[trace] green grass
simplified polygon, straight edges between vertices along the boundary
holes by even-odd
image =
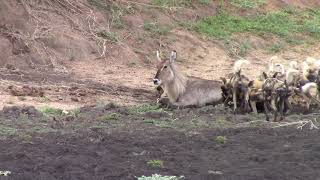
[[[46,96],[41,96],[43,97],[39,97],[38,101],[42,103],[45,103],[50,101],[50,99]]]
[[[164,166],[163,161],[161,160],[149,160],[147,163],[147,165],[153,168],[163,168]]]
[[[69,111],[68,110],[68,115],[75,117],[78,117],[81,112],[80,113],[80,108],[77,108],[73,109]]]
[[[154,175],[147,177],[148,176],[144,176],[138,177],[138,180],[180,180],[184,179],[184,176],[176,177],[178,176],[164,176],[157,174],[152,174]]]
[[[157,36],[155,37],[166,35],[170,32],[171,28],[167,26],[161,26],[157,23],[159,22],[153,21],[147,21],[145,22],[144,23],[144,30],[150,33],[151,36]]]
[[[189,0],[151,0],[152,4],[157,6],[164,7],[191,7],[193,3],[198,3],[202,5],[209,5],[212,0],[195,0],[197,1]]]
[[[40,109],[40,113],[41,112],[46,116],[61,116],[63,114],[63,110],[61,109],[50,107],[44,107]]]
[[[199,3],[203,5],[209,5],[211,1],[212,0],[199,0]]]
[[[107,114],[100,117],[98,119],[103,121],[118,120],[119,120],[120,116],[118,113],[109,113],[111,114]]]
[[[162,108],[157,104],[143,104],[145,105],[138,106],[134,106],[129,109],[129,112],[133,114],[141,114],[149,112],[161,112],[165,110]]]
[[[191,6],[192,4],[192,0],[152,0],[152,4],[155,5],[165,7],[180,7]]]
[[[266,3],[266,0],[231,0],[231,4],[237,7],[248,9],[256,8]]]
[[[103,30],[105,31],[101,31],[97,33],[97,36],[110,41],[112,43],[116,43],[120,41],[118,34],[114,32]]]
[[[239,52],[239,56],[243,57],[247,55],[251,48],[251,46],[250,42],[246,41],[244,43],[243,41],[240,45]]]
[[[228,39],[233,35],[238,33],[242,33],[249,32],[259,35],[273,35],[277,36],[281,38],[288,39],[294,38],[298,35],[310,36],[314,38],[320,38],[320,10],[306,10],[288,9],[284,9],[279,11],[270,12],[264,15],[260,15],[255,17],[245,17],[232,15],[225,11],[221,11],[218,15],[207,17],[195,23],[190,26],[194,30],[209,37],[220,39]]]
[[[220,144],[225,144],[227,142],[227,138],[224,136],[217,136],[215,139],[216,142]]]
[[[7,136],[14,135],[17,131],[17,129],[4,125],[1,124],[0,127],[0,136]]]
[[[105,2],[107,1],[101,0],[87,0],[87,1],[91,6],[95,6],[97,9],[105,11],[110,11],[110,6]]]
[[[148,124],[153,125],[157,127],[164,128],[174,128],[174,125],[172,121],[168,119],[164,120],[159,120],[161,119],[155,120],[151,119],[147,119],[143,121],[144,124]]]
[[[281,42],[277,42],[279,43],[274,44],[270,47],[269,47],[268,51],[271,53],[276,53],[280,52],[285,48],[285,44]]]

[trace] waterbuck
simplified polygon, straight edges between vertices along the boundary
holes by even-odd
[[[158,62],[157,67],[157,72],[153,80],[154,84],[163,88],[165,93],[168,98],[162,98],[158,101],[162,104],[173,107],[199,107],[212,104],[213,105],[223,102],[222,91],[221,87],[222,83],[220,81],[208,80],[192,77],[188,77],[184,75],[179,71],[177,66],[175,62],[177,55],[176,51],[172,51],[169,59],[163,60],[160,57],[159,51],[157,51],[157,58]]]

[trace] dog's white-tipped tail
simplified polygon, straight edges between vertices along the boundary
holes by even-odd
[[[278,63],[274,65],[276,66],[274,67],[279,67],[280,69],[280,71],[276,71],[276,72],[280,72],[281,74],[285,74],[285,69],[283,64]]]
[[[233,73],[239,73],[237,72],[241,71],[243,65],[248,65],[251,63],[247,60],[241,59],[242,60],[237,60],[234,65],[233,69]]]
[[[297,61],[290,61],[289,66],[291,69],[298,69],[298,65]]]

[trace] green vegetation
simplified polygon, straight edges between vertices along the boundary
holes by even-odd
[[[251,48],[251,46],[250,42],[246,41],[244,43],[243,41],[240,45],[239,51],[239,55],[243,57],[246,56]]]
[[[142,176],[143,177],[138,177],[138,180],[181,180],[185,178],[182,176],[178,177],[174,176],[164,176],[156,174],[154,174],[150,177]]]
[[[157,104],[146,104],[144,105],[138,106],[134,106],[129,109],[129,113],[130,112],[133,114],[142,114],[148,112],[161,112],[165,110],[162,108]]]
[[[211,1],[212,0],[199,0],[199,3],[203,5],[209,5]]]
[[[50,101],[50,99],[46,96],[41,96],[43,97],[39,97],[38,101],[42,103],[45,103]]]
[[[203,5],[209,5],[211,1],[212,0],[199,0],[195,1],[191,0],[152,0],[152,4],[154,5],[168,8],[169,7],[191,7],[194,2],[196,2]]]
[[[0,136],[7,136],[14,135],[17,131],[17,129],[9,127],[9,126],[4,125],[0,124]]]
[[[78,117],[80,113],[80,109],[78,108],[74,108],[76,109],[71,109],[73,110],[68,111],[69,115],[73,116],[74,117]]]
[[[244,8],[256,8],[266,3],[266,1],[264,0],[231,0],[231,4],[237,7]]]
[[[63,110],[57,108],[47,107],[43,107],[45,108],[41,108],[40,111],[41,112],[46,116],[61,116],[63,114]]]
[[[225,39],[230,38],[233,34],[240,33],[249,32],[254,33],[260,35],[264,35],[269,34],[277,36],[281,38],[288,39],[296,38],[297,35],[301,35],[309,36],[315,38],[320,38],[320,10],[305,10],[289,9],[290,8],[268,13],[264,15],[260,15],[256,17],[245,17],[232,15],[225,11],[221,11],[218,15],[205,18],[191,25],[193,26],[187,25],[196,31],[209,37],[221,39]]]
[[[147,163],[147,165],[153,168],[163,168],[164,167],[163,162],[162,160],[149,160]]]
[[[104,115],[100,117],[99,116],[99,120],[107,121],[114,120],[119,120],[120,116],[118,113],[112,113]]]
[[[168,34],[170,32],[170,28],[166,26],[161,26],[157,23],[159,22],[153,21],[155,22],[146,21],[144,24],[144,30],[145,30],[149,32],[151,36],[160,36]]]
[[[152,0],[152,4],[159,6],[166,7],[178,7],[191,6],[192,4],[192,0]]]
[[[105,2],[107,1],[101,0],[87,0],[90,5],[94,6],[99,9],[104,11],[108,11],[110,10],[110,6]]]
[[[167,119],[163,120],[158,119],[156,120],[148,119],[143,121],[145,122],[143,123],[153,125],[157,127],[164,128],[173,128],[174,126],[173,122],[171,120]]]
[[[227,142],[227,138],[224,136],[217,136],[215,139],[216,142],[221,144],[225,144]]]
[[[280,42],[278,43],[277,43],[273,45],[268,49],[270,53],[277,53],[281,51],[285,48],[285,44]]]
[[[97,33],[97,36],[110,41],[112,43],[116,43],[120,41],[120,40],[117,33],[116,33],[109,31],[103,30],[105,31],[101,31]]]

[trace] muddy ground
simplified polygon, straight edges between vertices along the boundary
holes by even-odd
[[[290,180],[294,179],[315,180],[320,178],[320,150],[319,139],[320,131],[316,129],[310,130],[310,124],[305,125],[302,129],[297,129],[299,124],[295,124],[278,127],[285,124],[304,120],[313,120],[314,124],[319,125],[314,118],[318,118],[319,114],[315,113],[302,116],[298,114],[292,114],[283,122],[278,123],[264,122],[264,115],[234,115],[222,107],[206,107],[199,109],[168,110],[160,108],[155,105],[147,105],[132,107],[119,107],[112,104],[99,105],[101,106],[84,107],[74,112],[56,113],[42,113],[31,107],[15,107],[5,108],[1,113],[0,170],[8,170],[13,173],[7,177],[0,177],[2,179],[66,179],[89,179],[130,180],[143,175],[150,175],[154,174],[183,176],[187,179],[193,180],[208,179],[243,179],[247,180],[264,179],[273,179]],[[164,164],[160,167],[153,167],[147,163],[151,160],[161,160]],[[223,140],[216,140],[220,136],[224,136]]]

